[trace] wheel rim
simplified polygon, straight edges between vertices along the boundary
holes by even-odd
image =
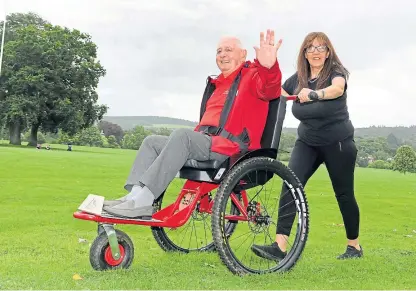
[[[117,260],[113,258],[110,246],[106,246],[108,247],[105,249],[104,258],[107,264],[108,264],[111,266],[117,266],[122,263],[123,260],[125,256],[125,252],[124,247],[120,244],[119,243],[120,257],[121,258],[117,259]]]

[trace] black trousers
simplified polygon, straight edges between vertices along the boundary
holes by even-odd
[[[307,182],[322,163],[326,165],[343,219],[347,238],[351,240],[358,238],[359,232],[359,208],[354,195],[354,173],[357,154],[357,150],[353,138],[349,138],[341,142],[327,146],[311,146],[299,140],[296,141],[289,163],[289,167],[296,175],[305,187]],[[279,205],[279,215],[276,233],[280,234],[289,235],[295,218],[295,206],[292,195],[284,184]]]

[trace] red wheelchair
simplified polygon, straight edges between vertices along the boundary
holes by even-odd
[[[291,170],[277,159],[282,128],[288,100],[295,100],[297,96],[281,97],[270,102],[266,126],[261,141],[262,148],[232,157],[223,162],[214,161],[202,162],[194,160],[188,161],[165,191],[154,204],[154,213],[150,220],[123,219],[106,213],[94,214],[78,211],[72,215],[78,219],[98,222],[98,235],[92,244],[90,250],[90,263],[94,269],[99,270],[122,268],[129,268],[132,263],[135,253],[133,242],[125,232],[114,228],[115,225],[135,225],[150,226],[155,240],[164,251],[190,253],[188,252],[216,251],[224,264],[232,273],[240,275],[288,271],[294,266],[302,254],[309,233],[309,214],[308,205],[302,184]],[[277,218],[280,211],[293,203],[293,227],[288,242],[287,256],[281,261],[271,261],[256,256],[250,249],[253,244],[270,244],[275,241]],[[283,205],[279,200],[285,195],[289,195],[290,202]],[[175,183],[182,180],[182,184],[175,187]],[[278,189],[272,189],[276,184]],[[282,189],[288,189],[283,194]]]

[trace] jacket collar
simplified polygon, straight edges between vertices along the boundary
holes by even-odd
[[[216,84],[227,83],[232,83],[238,74],[243,68],[243,67],[247,67],[251,64],[250,63],[249,61],[246,61],[234,70],[231,74],[226,77],[221,73],[217,78],[212,80],[212,82]]]

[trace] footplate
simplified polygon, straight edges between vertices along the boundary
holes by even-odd
[[[109,213],[104,210],[103,209],[100,215],[103,218],[115,219],[133,221],[146,221],[159,222],[163,222],[160,220],[152,219],[152,217],[151,216],[138,218],[133,218],[123,217],[115,215]]]

